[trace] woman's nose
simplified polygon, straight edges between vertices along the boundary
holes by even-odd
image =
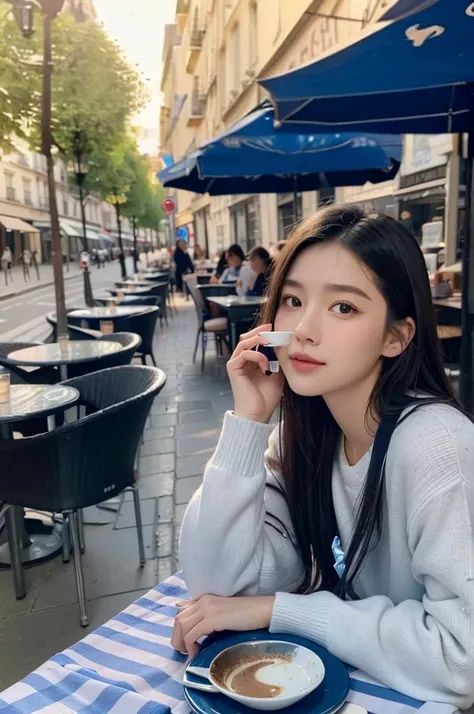
[[[295,336],[301,343],[308,342],[315,344],[319,344],[321,340],[321,329],[317,317],[311,311],[305,311],[305,312],[294,331]]]

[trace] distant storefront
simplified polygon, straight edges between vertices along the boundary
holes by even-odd
[[[258,196],[253,196],[231,206],[230,209],[232,233],[232,240],[240,245],[245,253],[248,253],[252,248],[261,243],[260,216],[260,202]]]

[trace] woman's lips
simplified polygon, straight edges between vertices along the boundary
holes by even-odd
[[[293,368],[298,371],[305,373],[314,371],[326,365],[312,358],[307,355],[300,353],[302,354],[295,354],[290,356],[290,361]]]

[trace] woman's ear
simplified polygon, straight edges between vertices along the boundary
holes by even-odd
[[[387,358],[393,358],[402,354],[412,341],[416,331],[415,321],[411,318],[407,318],[403,321],[395,324],[388,332],[382,355]]]

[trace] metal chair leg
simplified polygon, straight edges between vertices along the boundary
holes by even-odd
[[[199,327],[196,337],[195,350],[194,348],[193,359],[193,364],[195,363],[196,359],[197,352],[199,344],[199,339],[201,335],[203,328],[201,327],[203,326]]]
[[[132,486],[137,532],[138,540],[139,554],[140,566],[143,567],[146,561],[144,543],[142,522],[141,513],[139,491],[135,484]]]
[[[62,557],[63,563],[68,563],[71,559],[71,548],[70,525],[67,516],[63,514],[63,527],[62,535],[63,553]]]
[[[69,524],[71,535],[73,550],[73,555],[75,571],[76,583],[78,597],[80,614],[80,623],[82,627],[86,627],[89,623],[86,610],[86,601],[84,579],[82,564],[82,560],[80,548],[80,539],[79,534],[80,530],[78,512],[72,512],[67,515],[67,519]]]
[[[84,525],[83,511],[81,508],[77,513],[78,517],[79,531],[79,541],[80,549],[81,553],[84,553],[86,548],[85,544]]]
[[[23,566],[21,556],[21,539],[20,535],[23,521],[23,508],[13,506],[8,508],[5,514],[5,519],[7,526],[11,565],[15,593],[16,599],[21,600],[26,596],[26,591]]]

